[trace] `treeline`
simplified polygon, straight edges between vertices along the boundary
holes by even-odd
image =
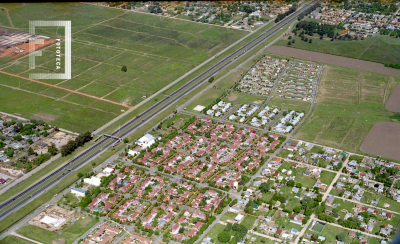
[[[312,12],[317,9],[320,5],[319,1],[318,3],[315,4],[311,7],[299,15],[298,18],[299,21]]]
[[[388,35],[392,37],[400,38],[400,29],[388,30],[390,29],[381,29],[380,32],[381,35]]]
[[[322,37],[323,37],[326,33],[327,37],[333,38],[335,34],[335,26],[331,25],[324,24],[320,25],[316,22],[312,21],[300,21],[300,22],[296,24],[295,31],[294,29],[293,33],[297,34],[297,32],[302,30],[302,32],[298,35],[300,36],[306,34],[310,36],[313,36],[314,32]]]
[[[87,133],[81,134],[74,139],[76,140],[72,140],[68,141],[68,143],[61,148],[61,152],[62,156],[66,156],[72,153],[75,149],[84,145],[84,144],[92,139],[91,133],[89,132],[85,132]]]
[[[275,20],[275,24],[276,23],[280,21],[292,13],[296,11],[297,7],[297,4],[296,3],[292,5],[293,6],[289,8],[289,10],[282,14],[278,14]]]
[[[396,69],[400,69],[400,64],[396,63],[388,63],[384,64],[386,67],[395,68]]]

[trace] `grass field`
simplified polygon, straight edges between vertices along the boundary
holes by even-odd
[[[322,183],[326,184],[328,187],[332,181],[336,175],[336,174],[332,172],[326,171],[323,170],[320,175],[320,179]]]
[[[254,95],[252,95],[241,93],[235,92],[231,92],[228,96],[223,99],[225,102],[229,102],[233,104],[231,105],[240,104],[248,104],[252,103],[255,104],[260,105],[265,101],[266,97]]]
[[[21,238],[15,236],[9,235],[10,236],[6,236],[4,239],[0,240],[0,244],[32,244],[34,243]]]
[[[386,36],[379,36],[367,38],[363,40],[359,39],[358,41],[344,41],[338,40],[332,41],[329,39],[320,40],[319,35],[315,35],[307,38],[312,38],[312,43],[304,42],[297,36],[294,37],[295,42],[290,47],[325,53],[352,58],[359,59],[381,63],[400,63],[400,40]],[[288,40],[280,40],[274,45],[287,46]]]
[[[72,243],[79,237],[92,227],[99,221],[91,217],[85,217],[84,219],[82,218],[74,223],[70,223],[68,224],[60,230],[56,232],[52,232],[41,228],[36,226],[27,224],[19,228],[16,232],[21,235],[40,242],[45,243],[51,244],[58,240],[58,241],[62,241],[67,244]]]
[[[271,98],[269,102],[268,101],[267,106],[274,108],[276,107],[277,108],[280,110],[293,110],[307,113],[311,105],[309,102],[300,101],[292,100],[277,98]]]
[[[245,226],[248,230],[252,229],[252,227],[256,219],[256,217],[249,215],[248,215],[242,220],[241,224]]]
[[[385,104],[395,87],[400,81],[400,77],[394,77],[363,71],[335,66],[328,66],[324,68],[319,87],[316,103],[311,114],[296,133],[295,138],[313,142],[353,152],[360,152],[359,147],[374,124],[379,121],[390,122],[389,116],[394,114],[385,109]]]
[[[39,3],[35,4],[1,4],[0,6],[7,9],[13,26],[20,31],[28,31],[29,20],[49,20],[72,19],[72,80],[40,80],[47,83],[63,87],[130,106],[134,105],[142,101],[144,96],[148,96],[159,90],[179,77],[248,33],[244,31],[195,23],[133,12],[120,9],[114,9],[79,3]],[[32,114],[48,113],[42,119],[60,127],[81,132],[94,129],[120,114],[123,107],[116,109],[114,105],[110,104],[111,109],[98,103],[87,103],[84,97],[71,98],[68,92],[13,78],[0,79],[0,87],[3,98],[0,107],[0,111],[17,113],[29,118],[33,118]],[[55,66],[54,57],[56,49],[54,44],[42,49],[44,55],[36,58],[36,72],[53,72]],[[27,56],[23,56],[13,63],[2,60],[0,70],[28,77],[29,60]],[[42,103],[46,104],[53,103],[48,100],[52,98],[56,100],[54,107],[46,108],[40,105],[35,107],[36,112],[27,112],[13,101],[16,92],[7,90],[11,87],[19,88],[18,94],[22,99],[17,102],[29,104]],[[37,28],[36,33],[54,37],[62,37],[64,29],[50,28]],[[59,111],[74,111],[69,114],[70,119],[60,118],[52,120],[46,117],[60,117]],[[77,124],[77,118],[82,118],[81,114],[89,114],[91,119],[80,120]],[[120,70],[123,65],[127,65],[127,73]],[[85,111],[77,111],[83,109],[78,100],[85,104]],[[0,20],[4,19],[8,22],[8,18],[1,15]],[[90,18],[86,17],[89,11],[91,13]]]

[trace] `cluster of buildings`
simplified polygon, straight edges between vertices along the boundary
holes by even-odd
[[[274,130],[279,133],[287,134],[288,133],[293,130],[296,125],[299,124],[300,120],[304,117],[304,113],[299,113],[293,110],[292,110],[279,120],[279,121],[273,129]]]
[[[279,111],[277,108],[275,108],[270,111],[270,108],[267,106],[265,106],[261,111],[250,120],[250,125],[257,127],[265,128],[267,124],[271,121],[278,115]]]
[[[241,92],[248,94],[258,95],[265,96],[269,95],[273,87],[278,76],[283,72],[285,68],[288,63],[288,60],[284,59],[273,58],[269,56],[266,56],[255,62],[252,67],[240,81],[235,90]]]
[[[362,12],[362,10],[357,5],[357,1],[353,7],[346,9],[331,5],[327,4],[324,5],[319,13],[315,12],[311,14],[311,18],[321,20],[321,24],[336,25],[342,24],[347,31],[359,36],[368,36],[378,34],[382,28],[394,29],[398,29],[400,27],[400,23],[399,16],[394,13],[381,13],[378,11],[371,13]],[[373,3],[364,3],[367,5]]]
[[[56,147],[59,149],[68,142],[68,139],[64,140],[60,144],[60,139],[56,136],[60,133],[64,135],[66,134],[62,132],[53,133],[56,129],[53,127],[46,124],[41,125],[37,125],[29,121],[15,121],[7,116],[2,116],[0,119],[0,163],[4,163],[21,168],[25,171],[26,162],[22,162],[22,158],[27,161],[31,167],[26,170],[31,170],[35,165],[31,163],[38,157],[35,155],[28,155],[28,150],[31,146],[36,153],[47,153],[47,147],[51,145],[51,143],[57,143]],[[7,171],[7,169],[0,165],[0,170]],[[13,151],[13,156],[9,152],[9,148]],[[15,155],[23,156],[15,159]]]
[[[93,244],[102,243],[100,244],[112,243],[117,235],[123,231],[119,228],[106,223],[102,223],[96,230],[94,233],[88,235],[86,239],[83,242],[83,244]]]
[[[224,101],[219,101],[218,103],[213,105],[210,109],[206,111],[206,114],[212,116],[219,117],[227,112],[232,106],[232,104],[228,102],[229,103],[225,103]]]
[[[285,71],[280,78],[273,96],[289,99],[294,99],[306,101],[312,101],[317,83],[319,78],[322,71],[322,66],[317,65],[309,63],[302,62],[298,62],[290,61]]]
[[[239,109],[231,114],[228,119],[231,120],[236,121],[240,121],[238,122],[243,123],[256,112],[259,108],[259,106],[255,104],[243,104]]]
[[[159,8],[158,14],[168,17],[172,17],[186,19],[198,22],[221,25],[228,27],[239,29],[249,29],[255,26],[259,26],[265,23],[270,18],[274,18],[277,14],[286,12],[291,5],[286,5],[285,3],[275,2],[269,2],[267,3],[254,1],[238,2],[225,2],[225,3],[197,1],[198,2],[181,2],[177,3],[165,2],[143,2],[141,7],[134,8],[135,10],[148,12],[156,7]]]

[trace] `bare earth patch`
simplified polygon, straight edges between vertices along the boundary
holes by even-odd
[[[399,134],[400,130],[400,123],[384,122],[376,122],[368,134],[361,146],[361,150],[366,153],[373,154],[393,159],[400,160],[400,138]]]
[[[43,113],[36,113],[31,115],[31,117],[34,119],[48,121],[53,121],[57,119],[57,116],[51,114]]]
[[[234,101],[238,99],[238,96],[236,95],[231,94],[228,98],[228,101]]]
[[[334,55],[304,50],[293,48],[286,47],[282,46],[271,46],[265,50],[270,53],[307,60],[318,62],[346,67],[372,72],[394,76],[400,76],[400,70],[385,67],[383,64],[367,61],[338,56]]]
[[[389,98],[385,106],[386,109],[390,111],[396,112],[400,112],[400,84],[398,85],[397,85],[395,89]]]

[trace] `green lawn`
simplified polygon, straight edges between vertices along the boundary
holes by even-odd
[[[248,230],[252,229],[252,227],[256,219],[256,217],[248,215],[246,216],[245,217],[240,224],[244,225]]]
[[[316,232],[308,230],[307,231],[306,233],[309,234],[313,234],[319,236],[323,236],[326,238],[325,243],[336,243],[336,235],[343,232],[346,233],[345,243],[349,243],[353,241],[353,239],[347,236],[349,231],[338,227],[327,224],[326,223],[325,227],[321,233]]]
[[[280,110],[290,110],[288,111],[294,110],[300,112],[304,111],[306,113],[309,109],[311,105],[311,103],[302,101],[290,100],[279,98],[271,98],[267,105],[268,106],[274,108],[276,107],[277,108]]]
[[[323,170],[320,175],[320,178],[321,182],[327,185],[327,187],[330,185],[336,175],[335,173]]]
[[[218,223],[216,224],[215,224],[211,230],[205,235],[208,236],[215,240],[216,242],[219,233],[222,232],[222,231],[225,227],[226,226]]]
[[[67,223],[68,226],[64,226],[60,231],[54,232],[49,231],[36,226],[31,225],[27,224],[18,229],[17,232],[19,234],[25,236],[29,238],[43,243],[47,243],[51,244],[53,241],[62,239],[66,241],[63,243],[72,243],[79,237],[83,234],[98,222],[97,220],[91,217],[85,217],[84,219],[82,218],[74,223]]]
[[[28,241],[24,239],[14,236],[10,235],[9,235],[4,238],[5,239],[0,240],[0,244],[33,244],[33,242]]]
[[[228,212],[226,213],[221,217],[221,221],[234,220],[234,218],[239,214],[231,212]]]
[[[228,96],[223,99],[225,102],[229,102],[233,104],[248,104],[252,103],[255,104],[260,105],[265,101],[266,97],[253,95],[239,93],[237,92],[233,92],[229,94],[228,95]]]
[[[312,37],[312,43],[304,42],[297,36],[294,37],[295,41],[290,47],[325,53],[352,58],[382,63],[400,63],[400,55],[392,55],[400,52],[400,43],[397,39],[386,36],[378,36],[370,38],[366,38],[363,40],[359,39],[358,41],[346,41],[338,40],[332,41],[329,39],[320,40],[319,35],[315,35]],[[288,40],[281,40],[274,44],[276,45],[283,46],[287,46]]]
[[[390,122],[389,116],[395,114],[385,109],[386,102],[395,87],[400,81],[400,77],[394,77],[363,71],[335,66],[326,65],[322,74],[317,97],[317,102],[314,107],[311,114],[296,132],[295,138],[313,142],[349,151],[363,153],[358,149],[375,122]]]

